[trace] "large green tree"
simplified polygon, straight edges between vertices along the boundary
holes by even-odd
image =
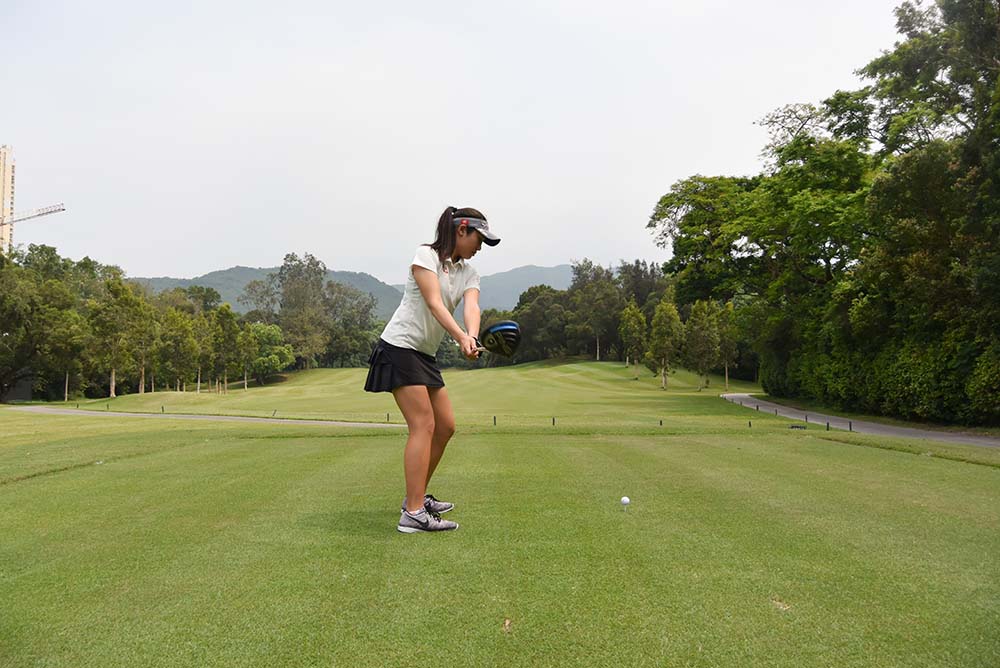
[[[277,276],[277,283],[280,295],[278,321],[287,340],[292,346],[296,356],[297,364],[301,369],[313,367],[326,348],[328,337],[328,324],[324,306],[324,294],[326,267],[322,262],[307,252],[301,259],[295,254],[287,254]]]
[[[674,183],[669,192],[660,198],[647,224],[658,246],[671,249],[672,255],[664,270],[676,278],[676,299],[679,304],[690,304],[699,299],[730,299],[734,294],[747,289],[746,284],[754,275],[763,251],[742,229],[742,216],[746,208],[746,196],[758,184],[756,179],[696,175]]]
[[[200,313],[209,312],[217,308],[221,303],[221,297],[217,290],[213,288],[204,286],[194,285],[184,290],[191,302],[195,305],[196,311]]]
[[[228,392],[228,381],[230,372],[239,372],[241,368],[240,352],[238,344],[239,326],[237,317],[227,302],[215,309],[211,314],[214,321],[213,334],[213,347],[214,353],[213,368],[217,389],[220,377],[222,381],[222,392]]]
[[[34,388],[46,398],[61,398],[68,402],[70,390],[80,386],[72,380],[83,370],[83,355],[88,346],[91,335],[87,320],[82,313],[77,299],[65,281],[49,279],[40,286],[39,297],[43,305],[38,314],[38,324],[46,333],[39,351],[39,358],[33,366],[35,373]]]
[[[196,345],[197,355],[196,392],[200,394],[203,378],[207,372],[210,380],[215,367],[216,353],[216,343],[221,337],[216,319],[209,313],[199,313],[193,321],[193,334]]]
[[[109,397],[113,398],[117,396],[117,385],[120,373],[130,373],[135,367],[135,323],[140,320],[141,298],[120,277],[105,281],[104,292],[99,298],[90,300],[89,305],[90,325],[93,332],[93,354],[97,362],[109,375]]]
[[[719,338],[719,362],[723,365],[725,382],[725,391],[729,391],[729,370],[737,361],[739,339],[733,302],[727,302],[717,311]]]
[[[377,338],[375,312],[376,301],[374,296],[338,282],[330,281],[325,286],[323,297],[324,318],[327,344],[322,359],[330,366],[338,366],[361,365],[366,363],[372,341]]]
[[[144,394],[146,383],[146,370],[153,365],[157,356],[157,350],[160,344],[160,337],[161,329],[157,313],[149,302],[144,299],[139,299],[135,306],[130,324],[130,336],[136,356],[136,364],[139,370],[139,379],[138,390],[139,394]],[[155,392],[155,370],[151,376],[151,389]]]
[[[530,361],[564,356],[568,353],[567,326],[570,317],[569,298],[566,291],[557,290],[545,284],[531,287],[520,295],[519,300],[512,313],[512,318],[519,323],[522,333],[522,341],[515,357],[520,361]]]
[[[39,285],[31,273],[0,254],[0,402],[4,399],[18,383],[32,377],[34,373],[33,368],[38,362],[49,335],[38,313],[45,307],[39,293]]]
[[[573,279],[568,292],[572,313],[567,326],[567,336],[594,340],[595,360],[601,361],[602,339],[606,350],[610,347],[611,338],[617,334],[618,319],[623,305],[620,292],[612,270],[595,264],[587,258],[572,265]]]
[[[707,373],[715,366],[719,358],[719,335],[717,314],[713,302],[705,300],[697,300],[692,307],[690,316],[685,326],[684,356],[687,364],[699,374],[701,384],[699,390],[708,385]]]
[[[667,389],[667,378],[672,366],[677,359],[684,341],[684,327],[676,306],[672,300],[672,293],[668,293],[657,305],[654,314],[645,359],[647,366],[660,375],[662,389]]]
[[[281,301],[281,295],[279,287],[277,274],[271,273],[264,280],[252,280],[244,287],[244,291],[238,298],[238,302],[250,309],[244,317],[247,322],[263,322],[273,324],[278,323],[278,312]]]
[[[173,382],[175,389],[182,390],[182,384],[192,377],[198,366],[198,346],[194,331],[194,321],[190,314],[170,306],[163,312],[160,345],[157,351],[161,377],[168,383]]]
[[[649,302],[651,297],[662,293],[663,285],[663,276],[662,269],[658,264],[637,259],[632,262],[621,261],[615,272],[615,278],[618,285],[622,299],[626,301],[632,298],[641,309]]]
[[[292,365],[295,360],[291,346],[284,343],[281,329],[276,325],[264,323],[248,323],[239,335],[239,349],[244,352],[244,362],[249,373],[253,375],[259,385],[263,385],[268,377]]]
[[[645,351],[647,342],[646,331],[646,320],[634,299],[630,299],[620,315],[619,334],[622,343],[626,366],[631,362],[634,367],[635,379],[639,378],[639,362]]]

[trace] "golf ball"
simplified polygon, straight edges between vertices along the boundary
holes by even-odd
[[[627,506],[630,502],[630,498],[628,496],[624,496],[620,499],[622,504]]]

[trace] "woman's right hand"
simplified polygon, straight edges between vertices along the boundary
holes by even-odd
[[[479,350],[475,338],[470,335],[465,334],[459,342],[460,348],[463,355],[470,360],[476,360],[479,356]]]

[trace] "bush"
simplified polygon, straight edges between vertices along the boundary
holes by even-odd
[[[972,373],[966,386],[970,416],[973,420],[993,424],[1000,424],[1000,343],[994,341],[979,357]]]

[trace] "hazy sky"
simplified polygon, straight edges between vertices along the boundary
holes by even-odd
[[[897,40],[892,10],[901,0],[609,1],[493,2],[319,2],[195,1],[147,2],[0,0],[3,55],[0,76],[0,142],[16,150],[18,211],[64,202],[68,211],[17,225],[15,242],[55,245],[62,255],[120,265],[129,275],[190,277],[236,265],[277,266],[287,252],[311,252],[333,269],[367,272],[389,283],[402,283],[415,245],[432,240],[435,222],[445,205],[474,206],[484,211],[504,242],[475,258],[481,274],[494,273],[527,264],[554,265],[588,257],[606,266],[622,259],[665,260],[669,253],[654,246],[645,225],[657,200],[678,180],[697,173],[732,175],[758,173],[766,132],[753,122],[787,102],[818,102],[838,89],[861,85],[854,72]]]

